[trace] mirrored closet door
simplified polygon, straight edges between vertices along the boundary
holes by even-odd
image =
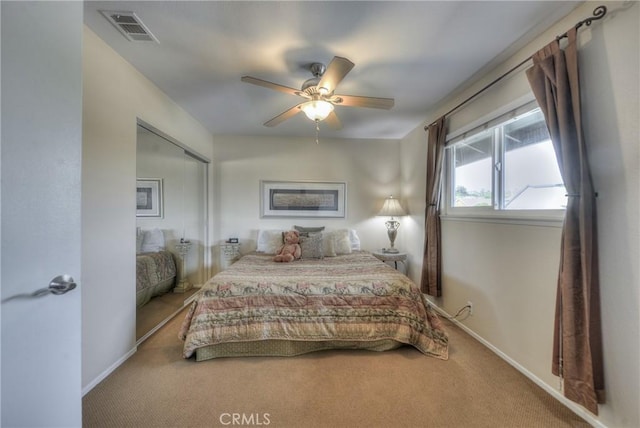
[[[136,339],[139,343],[182,308],[206,280],[205,256],[206,246],[207,187],[206,183],[208,161],[151,126],[139,123],[137,137],[136,229],[137,238],[136,261],[136,298],[137,318]]]

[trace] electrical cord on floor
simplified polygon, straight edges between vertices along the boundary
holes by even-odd
[[[471,311],[472,307],[470,305],[466,305],[461,308],[460,308],[456,314],[450,317],[445,316],[445,318],[451,321],[457,320],[458,321],[462,321],[466,319],[471,315]],[[465,317],[459,320],[457,319],[458,317],[463,315],[464,313]]]

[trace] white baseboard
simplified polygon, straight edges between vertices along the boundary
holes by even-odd
[[[84,396],[122,364],[136,352],[139,345],[150,336],[162,327],[193,301],[198,293],[195,293],[186,300],[181,308],[177,310],[137,341],[135,347],[128,352],[114,363],[86,386],[82,389],[82,396]]]
[[[104,371],[91,382],[86,386],[82,390],[82,396],[86,395],[89,392],[96,386],[129,358],[137,351],[137,347],[135,347],[127,352],[124,356],[119,359]]]
[[[501,358],[512,366],[540,387],[594,427],[608,428],[592,414],[579,405],[568,399],[557,390],[548,384],[486,340],[480,336],[468,327],[457,320],[451,319],[452,316],[431,301],[428,301],[434,309],[475,339],[488,348]]]

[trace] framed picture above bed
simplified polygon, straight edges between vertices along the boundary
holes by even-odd
[[[163,192],[162,179],[151,178],[137,179],[136,192],[136,213],[137,217],[163,217]]]
[[[346,182],[322,182],[304,181],[300,182],[286,181],[264,181],[260,181],[261,192],[261,217],[329,217],[344,218],[346,214]]]

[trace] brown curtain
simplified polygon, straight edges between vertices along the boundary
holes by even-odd
[[[582,130],[577,51],[577,29],[568,31],[568,43],[563,52],[557,39],[533,56],[534,66],[526,71],[529,82],[542,110],[551,136],[560,169],[568,194],[568,200],[562,234],[561,253],[557,292],[552,372],[564,379],[564,395],[571,400],[580,404],[597,415],[599,403],[604,402],[604,386],[598,266],[597,230],[595,197]]]
[[[428,127],[427,160],[426,195],[425,230],[425,238],[421,282],[421,291],[436,297],[441,296],[441,231],[439,213],[439,205],[441,184],[442,168],[446,133],[445,122],[444,116]]]

